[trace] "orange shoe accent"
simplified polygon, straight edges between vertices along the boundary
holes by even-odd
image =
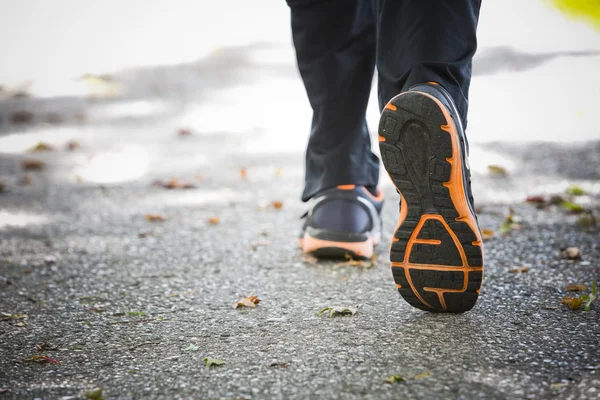
[[[385,137],[384,137],[380,135],[378,135],[378,141],[380,142],[384,142],[386,141]]]
[[[439,86],[439,83],[431,81],[427,83],[437,86]]]
[[[335,248],[345,250],[353,253],[357,256],[367,258],[372,257],[373,251],[373,240],[369,239],[363,242],[340,242],[318,239],[313,237],[307,233],[305,233],[303,247],[303,251],[306,253],[312,253],[318,250],[326,248]]]
[[[388,110],[396,111],[397,109],[398,108],[394,105],[390,103],[392,102],[388,102],[388,104],[386,104],[385,109],[390,109]]]
[[[352,184],[348,184],[344,185],[338,185],[337,188],[341,190],[352,190],[356,188],[356,185]]]
[[[379,189],[378,188],[377,195],[378,196],[374,196],[370,191],[365,188],[367,187],[362,187],[364,193],[372,199],[377,202],[379,202],[383,201],[384,197],[382,191]]]

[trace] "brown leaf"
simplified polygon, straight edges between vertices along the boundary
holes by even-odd
[[[514,268],[509,270],[510,273],[522,273],[527,272],[529,271],[529,267],[524,267],[520,268]]]
[[[163,215],[150,213],[145,215],[145,219],[148,221],[153,222],[161,222],[166,221],[167,218]]]
[[[80,148],[81,147],[80,143],[74,140],[71,140],[67,142],[65,146],[66,150],[71,151],[73,151]]]
[[[207,222],[212,225],[216,225],[220,223],[220,218],[216,216],[215,217],[211,217]]]
[[[178,136],[183,137],[192,135],[192,131],[190,129],[186,128],[179,128],[177,132]]]
[[[588,288],[586,285],[582,284],[570,284],[566,286],[565,290],[571,292],[575,292],[584,291],[588,289]]]
[[[0,314],[0,321],[2,321],[23,320],[28,319],[28,315],[24,314],[16,314],[6,313],[4,312]]]
[[[54,147],[49,144],[45,142],[38,142],[37,144],[28,149],[28,152],[36,152],[53,151]]]
[[[483,240],[488,240],[495,236],[495,232],[491,229],[485,229],[481,230],[481,235]]]
[[[546,200],[545,197],[537,195],[535,196],[529,196],[526,198],[526,202],[532,204],[542,205],[546,204]]]
[[[247,171],[245,167],[241,167],[243,168],[240,168],[240,174],[241,178],[245,180],[246,178],[247,180]]]
[[[561,304],[566,304],[571,309],[577,309],[581,307],[582,303],[582,299],[578,298],[567,297],[563,297]]]
[[[167,189],[192,189],[196,187],[194,184],[189,183],[180,181],[180,180],[172,178],[172,179],[166,181],[156,180],[153,183],[154,186],[158,186]]]
[[[28,170],[43,170],[45,166],[45,165],[42,161],[33,159],[25,159],[27,160],[23,160],[22,165],[23,169]]]
[[[247,307],[254,308],[259,304],[261,300],[255,295],[251,296],[248,296],[243,298],[234,304],[233,307],[235,309],[241,307]]]
[[[581,251],[579,247],[568,247],[560,250],[559,257],[562,258],[566,257],[567,259],[574,260],[580,260],[582,257]]]
[[[50,363],[58,365],[60,364],[60,362],[48,356],[42,355],[33,355],[32,357],[25,359],[20,360],[24,363],[27,362],[46,363]]]
[[[271,204],[274,209],[278,210],[282,208],[283,206],[283,202],[279,201],[272,201],[272,203]]]

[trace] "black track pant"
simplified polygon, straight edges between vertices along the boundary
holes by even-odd
[[[431,81],[441,84],[453,97],[465,127],[467,112],[472,58],[476,50],[476,31],[481,0],[360,0],[286,0],[291,9],[292,32],[298,67],[314,112],[310,137],[306,155],[305,187],[302,196],[304,202],[323,190],[343,184],[353,184],[375,187],[379,181],[379,159],[372,153],[365,116],[375,65],[378,71],[379,107],[383,107],[392,97],[416,84]]]

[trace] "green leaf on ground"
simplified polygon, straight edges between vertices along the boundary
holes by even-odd
[[[561,201],[560,205],[564,210],[574,214],[582,213],[586,211],[582,206],[576,203],[566,200],[562,202]]]
[[[328,312],[329,313],[329,317],[342,316],[350,315],[351,316],[355,315],[357,312],[357,310],[352,308],[346,307],[340,307],[334,306],[336,307],[327,307],[321,310],[317,313],[317,315],[321,315]]]
[[[199,350],[199,347],[193,344],[191,344],[184,350],[189,351],[194,351],[194,352]]]
[[[226,363],[223,360],[215,359],[208,357],[207,357],[202,360],[205,362],[206,367],[219,366],[220,366]]]
[[[496,176],[503,177],[507,176],[507,172],[505,168],[501,166],[495,165],[488,165],[488,170],[490,174],[491,175]]]
[[[406,382],[406,380],[404,377],[397,375],[393,374],[395,375],[392,375],[388,378],[384,380],[384,382],[389,384],[393,384],[397,382]]]
[[[133,316],[137,316],[144,317],[148,315],[145,312],[141,311],[129,311],[128,310],[127,315]]]
[[[90,400],[103,400],[102,391],[101,387],[90,391],[86,391],[85,393],[85,397]]]
[[[570,188],[566,189],[565,193],[568,195],[575,196],[581,196],[586,195],[586,194],[585,190],[578,186],[571,186]]]
[[[597,286],[596,281],[592,281],[592,287],[591,294],[588,296],[582,296],[583,303],[583,307],[586,311],[590,311],[591,304],[597,299]]]
[[[499,230],[501,234],[506,234],[512,231],[512,230],[516,230],[520,229],[521,226],[517,221],[521,219],[517,217],[513,209],[511,207],[508,215],[505,220],[501,225]]]

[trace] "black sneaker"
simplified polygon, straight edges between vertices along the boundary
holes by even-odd
[[[380,191],[375,197],[364,187],[358,187],[354,185],[342,185],[335,188],[322,192],[309,201],[309,209],[303,218],[306,218],[298,243],[305,253],[313,254],[318,257],[344,257],[348,255],[354,258],[371,258],[373,254],[373,247],[379,242],[381,235],[381,220],[380,215],[383,204],[383,197]]]
[[[400,293],[407,302],[422,310],[442,312],[462,312],[470,310],[476,304],[483,276],[483,247],[471,193],[466,137],[457,111],[452,99],[443,87],[434,82],[415,86],[393,98],[385,107],[379,123],[379,141],[383,163],[399,193],[401,200],[399,221],[392,240],[390,255],[393,276]]]

